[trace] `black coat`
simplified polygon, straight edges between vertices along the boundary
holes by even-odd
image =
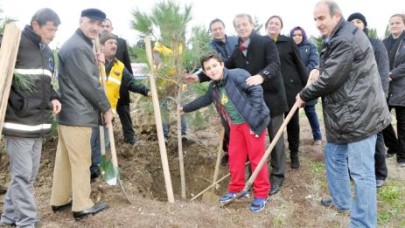
[[[133,74],[131,64],[130,57],[128,51],[126,40],[125,40],[121,38],[117,37],[117,51],[115,57],[123,63],[124,63],[126,69],[132,74]],[[120,92],[120,98],[118,101],[118,106],[123,105],[127,105],[130,103],[130,99],[129,92],[127,87],[121,87]]]
[[[230,58],[225,62],[225,66],[229,69],[240,68],[247,70],[252,75],[261,74],[265,80],[262,85],[264,94],[263,94],[265,102],[269,108],[272,117],[277,116],[289,110],[288,109],[287,101],[280,69],[280,63],[277,48],[273,40],[266,36],[262,36],[252,32],[250,39],[250,43],[247,49],[247,57],[237,48],[235,48]],[[199,74],[200,80],[205,80],[202,77],[203,74]],[[239,38],[238,47],[241,41]]]
[[[390,76],[392,80],[389,84],[389,91],[388,104],[391,106],[396,106],[405,107],[405,48],[405,30],[398,39],[399,44],[398,44],[397,48],[389,47],[388,43],[389,39],[393,39],[391,35],[383,41],[387,49],[389,56],[393,56],[395,58],[391,58],[390,67],[391,74]]]
[[[326,135],[328,142],[339,144],[346,144],[362,140],[384,129],[390,122],[390,116],[381,84],[379,74],[372,47],[367,37],[364,33],[349,22],[345,22],[343,18],[332,33],[328,41],[324,46],[325,48],[321,54],[320,65],[320,77],[314,83],[303,89],[299,96],[305,101],[309,101],[321,96],[322,98],[324,120],[326,131]]]
[[[33,138],[44,137],[49,135],[51,131],[51,117],[52,109],[50,100],[59,99],[58,95],[52,86],[51,82],[54,72],[54,59],[53,54],[49,47],[41,44],[41,38],[33,31],[32,27],[27,25],[22,32],[14,71],[14,76],[7,106],[3,129],[3,134],[7,136],[16,137]],[[24,87],[17,79],[16,74],[20,78],[32,83],[31,86]]]
[[[300,52],[298,47],[291,38],[287,37],[283,35],[280,35],[277,40],[276,43],[278,49],[281,66],[281,72],[284,82],[284,86],[287,98],[287,101],[290,108],[294,105],[296,96],[305,86],[308,79],[306,68],[301,59]]]

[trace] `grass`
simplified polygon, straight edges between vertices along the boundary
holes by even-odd
[[[385,186],[378,191],[378,224],[381,226],[391,227],[392,225],[401,227],[405,227],[405,219],[404,215],[405,209],[405,189],[403,181],[393,181],[389,183],[391,184]]]

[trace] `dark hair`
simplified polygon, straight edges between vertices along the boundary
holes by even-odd
[[[225,24],[224,23],[221,19],[217,18],[213,20],[212,20],[209,25],[209,29],[211,32],[211,28],[212,24],[219,22],[223,25],[224,29],[225,28]]]
[[[403,23],[405,24],[405,14],[402,14],[398,13],[393,15],[390,17],[390,21],[393,17],[398,17],[402,18]]]
[[[204,63],[211,59],[215,59],[219,61],[219,62],[223,62],[223,60],[221,56],[216,52],[209,52],[211,53],[204,54],[200,59],[200,63],[203,70],[205,70],[204,67]]]
[[[39,10],[33,15],[33,16],[31,20],[31,25],[33,21],[35,21],[40,25],[38,26],[42,26],[48,22],[53,22],[55,26],[59,26],[59,25],[61,22],[59,17],[56,13],[56,12],[49,8],[43,8]]]
[[[270,20],[274,18],[278,18],[279,19],[281,24],[281,28],[283,28],[283,21],[281,17],[277,15],[274,15],[272,16],[266,21],[265,26],[266,28]]]
[[[302,42],[306,41],[307,39],[306,33],[304,29],[302,27],[298,26],[294,27],[290,32],[290,37],[293,38],[294,33],[296,30],[300,30],[302,34],[303,39]]]
[[[117,37],[113,34],[111,33],[105,32],[100,35],[100,39],[99,40],[101,44],[105,44],[106,41],[112,39],[117,40]]]

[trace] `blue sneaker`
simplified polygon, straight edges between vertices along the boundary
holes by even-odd
[[[223,204],[228,202],[232,200],[234,198],[235,198],[238,193],[233,193],[229,192],[227,193],[219,199],[219,202]],[[242,194],[239,199],[244,200],[249,198],[249,194],[247,191],[246,193]]]
[[[253,201],[249,207],[250,211],[253,212],[258,212],[262,211],[265,207],[266,203],[268,199],[269,198],[254,198],[254,200]]]

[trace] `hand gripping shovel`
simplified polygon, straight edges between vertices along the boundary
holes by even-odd
[[[275,146],[281,136],[287,125],[296,111],[297,111],[299,107],[297,103],[294,104],[294,105],[280,127],[271,143],[254,171],[246,183],[244,189],[240,192],[233,198],[229,201],[225,203],[222,204],[222,206],[225,206],[229,204],[235,200],[238,199],[249,190],[262,167],[265,163],[272,150]]]

